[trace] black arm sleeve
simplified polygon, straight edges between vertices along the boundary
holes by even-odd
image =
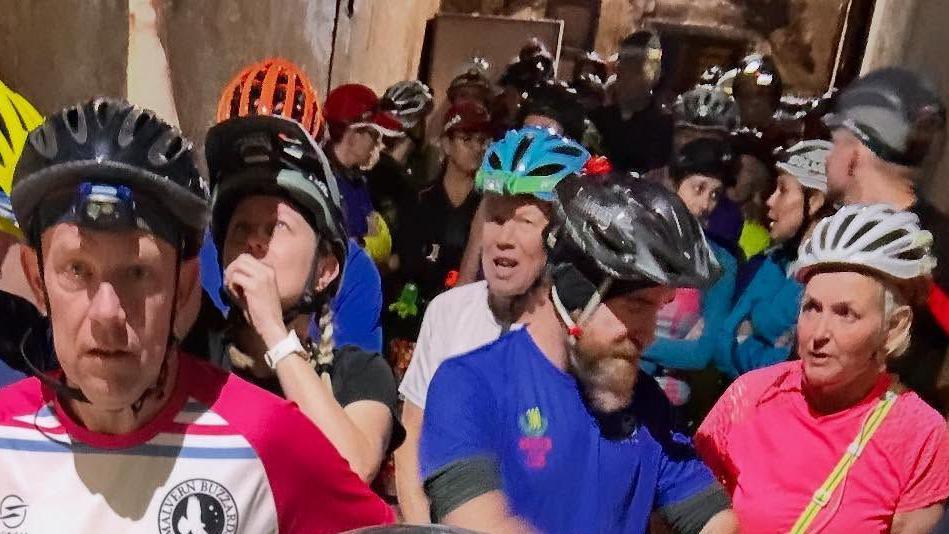
[[[472,499],[489,492],[501,489],[501,480],[497,465],[493,458],[486,456],[479,456],[455,462],[446,466],[427,479],[424,484],[424,489],[431,502],[431,520],[436,523],[442,521],[446,515]]]
[[[675,532],[682,534],[688,534],[699,533],[708,521],[718,513],[731,507],[730,500],[720,484],[716,483],[699,493],[684,501],[673,504],[660,509],[660,513],[669,523]]]

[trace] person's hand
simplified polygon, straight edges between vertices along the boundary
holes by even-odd
[[[247,321],[262,338],[268,350],[287,337],[288,331],[283,321],[283,313],[274,270],[248,253],[244,253],[237,257],[224,271],[224,286],[241,309]]]

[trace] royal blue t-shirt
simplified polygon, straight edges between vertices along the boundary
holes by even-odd
[[[665,397],[653,379],[640,371],[631,407],[626,413],[611,416],[613,424],[619,416],[634,431],[610,438],[603,435],[609,423],[591,413],[574,378],[553,366],[533,341],[526,329],[520,329],[464,356],[449,359],[438,368],[428,392],[420,445],[421,474],[425,480],[455,462],[488,456],[498,462],[503,489],[513,513],[545,533],[646,533],[651,512],[689,499],[716,484],[713,474],[696,456],[687,438],[671,431],[671,410]]]
[[[334,314],[334,342],[336,346],[354,345],[368,352],[382,352],[382,332],[380,318],[382,303],[381,279],[377,268],[366,252],[354,240],[349,240],[346,260],[338,293],[331,303],[331,308]],[[210,235],[206,238],[200,253],[200,266],[202,286],[219,309],[226,315],[228,306],[221,300],[220,289],[222,284],[221,269],[218,263],[218,254]],[[320,332],[315,317],[310,329],[312,335],[317,340]]]
[[[343,202],[343,211],[348,235],[358,240],[364,238],[368,231],[368,217],[374,209],[367,182],[361,174],[352,173],[337,173],[337,182]]]

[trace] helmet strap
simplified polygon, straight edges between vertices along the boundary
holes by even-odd
[[[557,290],[556,283],[551,286],[551,295],[554,306],[558,314],[568,330],[568,341],[572,346],[583,333],[582,326],[592,315],[601,303],[604,295],[608,292],[613,282],[613,277],[606,276],[584,306],[576,321],[572,319],[570,312],[562,302]]]

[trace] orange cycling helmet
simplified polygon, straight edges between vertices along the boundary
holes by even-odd
[[[218,103],[217,121],[221,122],[230,118],[251,115],[276,115],[292,119],[300,123],[316,139],[323,124],[323,119],[320,101],[310,80],[298,66],[288,60],[277,58],[271,58],[252,65],[241,71],[225,88]]]

